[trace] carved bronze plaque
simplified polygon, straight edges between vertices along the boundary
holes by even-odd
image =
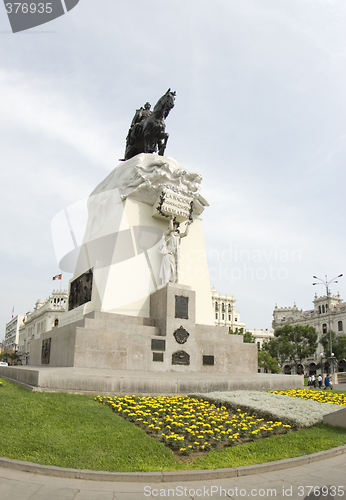
[[[49,364],[50,360],[50,354],[51,342],[51,338],[49,338],[42,341],[41,361],[42,364]]]
[[[151,350],[156,351],[165,351],[165,340],[157,339],[152,339],[151,342]]]
[[[163,362],[164,360],[164,353],[154,352],[153,353],[153,361],[156,362]]]
[[[214,366],[214,356],[212,355],[203,355],[203,365],[212,366]]]
[[[176,330],[173,334],[173,337],[174,335],[176,341],[180,344],[184,344],[187,340],[189,336],[189,334],[181,325],[180,328]]]
[[[184,351],[178,351],[172,354],[172,365],[190,365],[190,356]]]
[[[188,319],[188,302],[189,298],[184,296],[177,296],[176,294],[175,299],[175,318],[186,319]]]
[[[71,282],[70,286],[69,301],[69,306],[68,310],[71,310],[82,305],[91,300],[92,293],[93,271],[91,268],[90,270],[80,276]]]

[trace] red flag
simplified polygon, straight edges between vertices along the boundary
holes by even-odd
[[[62,278],[62,274],[60,274],[55,276],[51,279],[54,280],[61,280]]]
[[[12,317],[13,319],[14,308],[13,306],[12,313]]]

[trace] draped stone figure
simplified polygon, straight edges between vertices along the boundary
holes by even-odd
[[[189,231],[189,227],[192,221],[188,220],[186,223],[186,228],[184,233],[181,233],[179,229],[180,224],[174,219],[172,214],[170,221],[169,226],[165,234],[165,240],[160,249],[160,253],[162,253],[163,257],[159,276],[163,284],[170,282],[177,283],[179,276],[179,248],[181,239],[187,236]]]

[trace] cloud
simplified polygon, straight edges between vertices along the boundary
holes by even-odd
[[[69,94],[60,92],[52,84],[51,78],[44,79],[40,78],[34,78],[28,79],[26,75],[18,72],[10,72],[2,70],[0,74],[0,93],[7,98],[2,101],[0,119],[0,126],[5,127],[9,124],[14,124],[18,130],[39,134],[49,141],[59,141],[63,147],[71,147],[90,160],[107,168],[111,167],[117,152],[116,148],[112,146],[112,135],[116,136],[115,131],[109,124],[102,121],[102,116],[98,115],[85,105],[80,99],[76,100],[70,98]]]

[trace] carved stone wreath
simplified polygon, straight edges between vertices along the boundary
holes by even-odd
[[[183,327],[184,326],[180,326],[173,334],[173,337],[174,335],[176,341],[180,344],[183,344],[188,340],[189,334]]]

